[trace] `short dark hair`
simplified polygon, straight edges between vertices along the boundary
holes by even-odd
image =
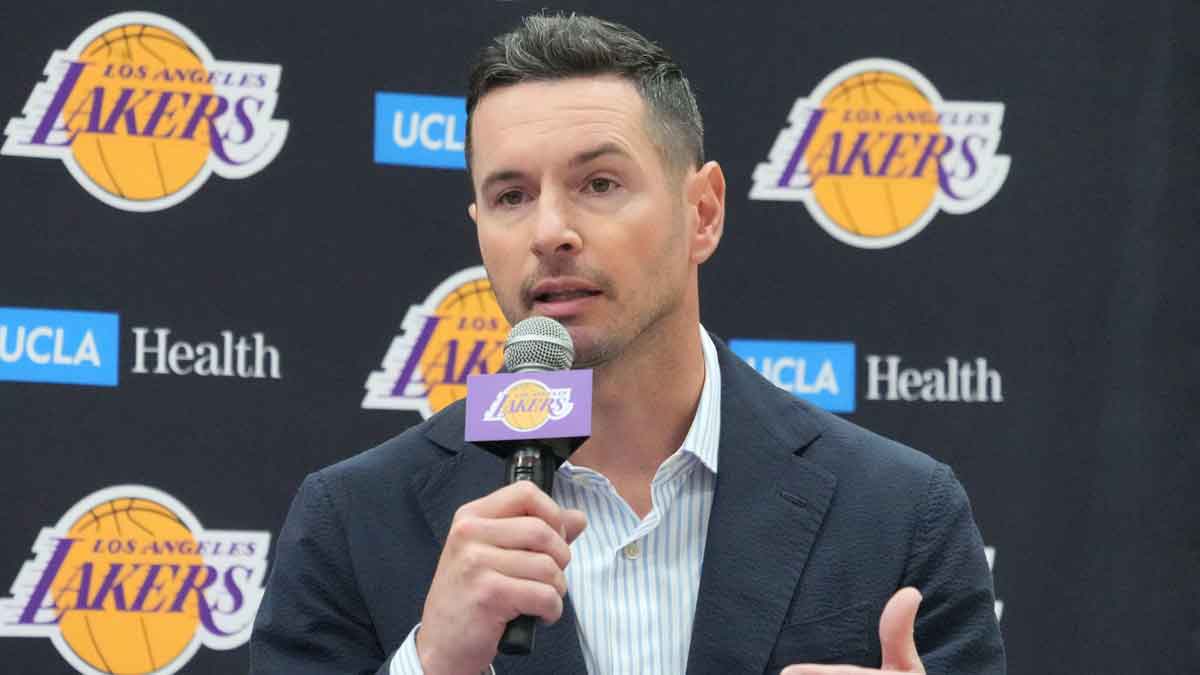
[[[688,165],[698,169],[704,161],[702,117],[687,78],[663,48],[626,26],[589,16],[539,13],[525,17],[517,28],[494,39],[480,52],[471,71],[467,101],[466,155],[469,168],[471,152],[471,117],[480,100],[493,89],[529,81],[544,81],[596,75],[616,75],[633,83],[647,106],[650,138],[655,142],[669,167],[681,170]]]

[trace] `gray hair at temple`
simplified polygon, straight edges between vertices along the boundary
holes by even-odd
[[[471,71],[467,101],[466,157],[469,171],[471,152],[471,117],[480,100],[493,89],[530,81],[545,81],[597,75],[616,75],[633,83],[647,106],[649,135],[660,151],[671,173],[681,174],[684,168],[699,168],[704,162],[702,117],[689,84],[681,69],[662,48],[626,26],[589,16],[535,14],[524,18],[515,30],[498,36],[481,51]]]

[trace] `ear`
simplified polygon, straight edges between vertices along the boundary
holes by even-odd
[[[689,210],[696,220],[693,228],[689,233],[691,240],[691,258],[694,263],[701,264],[711,257],[719,245],[723,232],[725,213],[726,185],[722,169],[716,161],[709,161],[687,179],[688,183],[687,196]]]
[[[478,224],[477,215],[477,207],[475,202],[473,202],[468,205],[468,213],[473,223]]]

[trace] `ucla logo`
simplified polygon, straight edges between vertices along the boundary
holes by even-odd
[[[855,388],[856,384],[856,349],[853,342],[825,342],[734,339],[729,342],[730,349],[771,382],[800,398],[832,412],[854,413],[856,406]]]
[[[458,272],[439,284],[421,304],[411,306],[403,320],[400,334],[396,335],[382,361],[381,369],[370,374],[365,382],[366,394],[361,404],[364,409],[414,410],[426,418],[450,404],[466,396],[468,375],[498,373],[503,368],[503,345],[510,328],[498,305],[484,267],[476,266]]]
[[[375,137],[374,154],[376,163],[459,169],[464,169],[466,164],[464,150],[466,127],[465,99],[460,97],[377,92],[375,98]]]
[[[0,637],[48,637],[66,662],[83,675],[168,675],[181,669],[202,645],[225,651],[246,643],[263,594],[262,585],[266,574],[269,532],[206,530],[186,507],[164,492],[146,486],[126,485],[102,489],[77,502],[54,526],[43,528],[33,546],[34,558],[24,564],[12,586],[12,597],[0,600]]]
[[[0,307],[0,380],[114,386],[118,385],[119,319],[118,314],[76,311]]]
[[[499,392],[483,417],[484,421],[500,422],[512,431],[521,432],[529,432],[537,430],[549,422],[560,420],[568,416],[574,408],[570,388],[551,388],[539,381],[531,379],[524,379],[512,383]]]
[[[0,154],[61,160],[75,180],[92,195],[115,208],[142,212],[166,209],[191,196],[215,173],[226,179],[241,179],[257,173],[275,158],[287,137],[288,122],[273,119],[281,73],[279,65],[215,60],[203,42],[184,26],[162,15],[144,12],[126,12],[104,18],[83,31],[67,49],[53,52],[44,70],[46,80],[35,85],[21,116],[10,121]]]
[[[859,248],[887,248],[914,238],[940,211],[964,215],[988,203],[1001,187],[1010,167],[1010,157],[998,155],[1004,106],[1001,102],[944,101],[935,87],[915,69],[897,61],[876,58],[856,61],[837,69],[818,84],[810,96],[796,99],[788,118],[789,125],[780,132],[766,161],[754,170],[750,199],[802,202],[818,224],[836,239]]]

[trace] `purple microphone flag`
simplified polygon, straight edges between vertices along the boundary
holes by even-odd
[[[592,370],[566,370],[469,376],[466,409],[466,427],[465,440],[473,442],[480,441],[589,437],[591,428]]]

